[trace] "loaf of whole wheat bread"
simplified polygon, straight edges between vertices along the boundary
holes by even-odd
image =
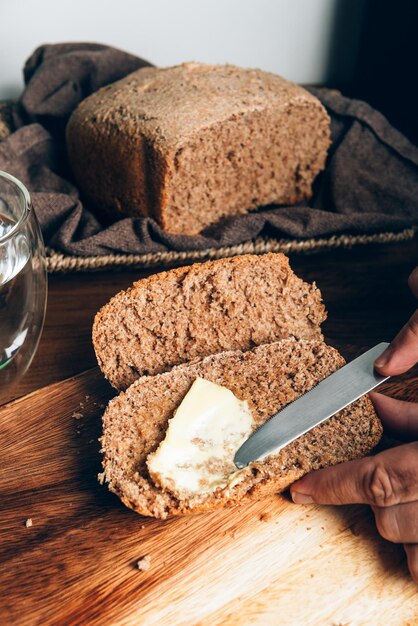
[[[155,218],[165,230],[175,233],[194,234],[225,216],[243,213],[269,203],[293,204],[311,195],[314,177],[323,169],[330,140],[329,117],[318,99],[299,86],[276,75],[254,69],[244,69],[229,65],[186,64],[163,69],[143,68],[93,94],[81,102],[70,118],[66,133],[69,160],[79,187],[98,208],[114,214],[149,216]]]
[[[296,276],[290,268],[288,259],[282,254],[266,254],[261,256],[246,255],[179,268],[157,274],[138,281],[131,288],[116,295],[96,315],[93,327],[93,342],[98,362],[104,374],[113,386],[124,390],[141,375],[161,373],[176,365],[228,350],[247,350],[255,346],[291,336],[306,339],[322,339],[320,324],[326,317],[319,290]]]
[[[167,490],[163,490],[152,482],[147,471],[146,460],[148,455],[154,452],[164,438],[169,420],[196,378],[200,377],[227,387],[240,399],[248,402],[257,428],[268,418],[344,364],[344,360],[335,350],[319,340],[298,340],[291,338],[257,347],[247,352],[235,351],[223,352],[191,363],[178,366],[163,374],[142,377],[109,403],[103,418],[102,450],[104,471],[101,477],[126,505],[141,514],[162,518],[172,515],[211,510],[260,498],[283,490],[307,472],[329,465],[363,456],[379,442],[382,428],[369,399],[365,396],[273,455],[244,469],[240,481],[230,489],[219,488],[212,494],[179,499]]]

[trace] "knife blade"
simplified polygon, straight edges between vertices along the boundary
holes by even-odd
[[[389,344],[383,341],[327,377],[310,390],[301,396],[271,417],[246,440],[237,451],[234,458],[235,465],[240,469],[246,466],[252,461],[261,460],[270,455],[278,452],[287,445],[373,389],[389,378],[378,374],[374,369],[374,361]]]

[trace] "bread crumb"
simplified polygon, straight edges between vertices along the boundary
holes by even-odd
[[[105,480],[105,476],[104,472],[100,473],[99,473],[97,477],[98,478],[98,482],[102,485],[103,485]]]
[[[90,395],[86,395],[85,398],[86,402],[90,397]]]
[[[151,558],[149,555],[145,555],[145,556],[138,560],[137,562],[137,566],[138,570],[142,571],[146,571],[150,569],[151,563]]]
[[[145,527],[145,525],[143,524],[139,527],[142,529],[146,528]]]
[[[309,531],[311,530],[311,527],[307,527],[306,530]]]
[[[259,517],[259,520],[263,522],[267,522],[270,521],[273,517],[272,513],[268,511],[267,512],[263,512]]]
[[[28,528],[33,526],[33,522],[31,518],[27,518],[25,522],[25,526]]]
[[[73,418],[79,420],[77,419],[81,419],[85,416],[82,413],[78,412],[74,412],[72,415]]]

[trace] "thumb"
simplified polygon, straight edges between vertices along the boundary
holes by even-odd
[[[291,496],[295,503],[341,504],[362,503],[380,507],[391,506],[418,499],[418,443],[412,443],[387,450],[373,457],[368,457],[330,467],[308,474],[291,486]]]

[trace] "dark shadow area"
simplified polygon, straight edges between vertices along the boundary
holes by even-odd
[[[356,66],[363,30],[369,0],[336,0],[332,31],[328,53],[326,73],[326,85],[330,87],[339,89],[346,94],[347,90],[351,85]]]
[[[335,15],[335,24],[329,54],[329,60],[326,84],[341,90],[345,95],[365,101],[385,115],[393,126],[397,128],[418,145],[418,121],[416,100],[418,65],[418,2],[414,0],[359,0],[355,3],[351,0],[339,0]]]
[[[389,583],[395,581],[401,577],[407,582],[411,583],[407,563],[406,555],[402,544],[395,544],[385,540],[379,534],[377,530],[373,513],[370,507],[363,505],[346,505],[342,506],[334,507],[335,516],[340,518],[342,526],[349,530],[358,539],[359,545],[359,551],[362,550],[364,555],[369,553],[370,557],[380,561],[381,567],[381,571],[390,576]]]

